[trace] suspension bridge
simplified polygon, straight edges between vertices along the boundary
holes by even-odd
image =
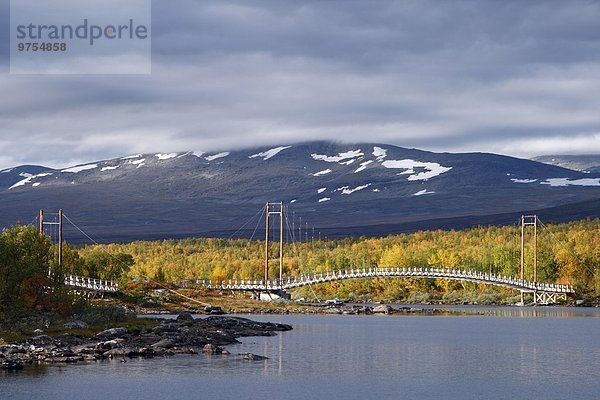
[[[248,279],[227,280],[219,282],[205,279],[191,279],[179,281],[179,285],[185,287],[199,287],[212,290],[244,291],[264,293],[269,295],[286,296],[286,291],[301,287],[346,280],[357,279],[390,278],[416,278],[454,280],[501,287],[519,291],[521,295],[521,303],[524,304],[524,294],[530,294],[534,304],[553,304],[576,295],[574,288],[570,285],[541,282],[537,281],[537,235],[539,219],[534,215],[521,217],[520,226],[521,230],[520,251],[520,277],[507,276],[490,272],[483,272],[465,268],[451,268],[408,266],[370,266],[361,268],[351,267],[325,272],[312,272],[302,273],[296,276],[285,276],[283,267],[284,253],[284,222],[289,226],[289,221],[286,217],[284,202],[278,203],[267,203],[263,209],[265,217],[265,243],[264,280]],[[65,279],[65,284],[77,290],[85,290],[103,293],[117,293],[120,287],[112,281],[80,276],[69,275]],[[39,219],[39,230],[42,235],[46,226],[57,227],[59,254],[59,264],[62,263],[63,217],[88,238],[92,240],[81,228],[76,225],[60,210],[57,214],[45,214],[40,210]],[[269,252],[270,234],[273,217],[277,217],[279,225],[279,279],[269,279]],[[525,232],[528,227],[533,227],[534,231],[533,242],[533,279],[525,279]],[[55,219],[47,220],[48,215]]]
[[[63,245],[64,241],[63,234],[64,219],[70,222],[76,229],[81,230],[60,209],[57,213],[44,213],[44,210],[40,210],[37,220],[40,235],[48,234],[52,240],[57,238],[58,248],[58,265],[62,267],[63,261]],[[73,288],[79,290],[89,291],[102,294],[107,293],[113,294],[118,292],[119,288],[118,284],[110,280],[104,280],[96,278],[73,275],[69,275],[65,277],[65,285]]]

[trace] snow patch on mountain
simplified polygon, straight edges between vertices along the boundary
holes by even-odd
[[[332,170],[330,169],[326,169],[312,174],[309,175],[316,176],[320,176],[328,174],[332,172]]]
[[[426,180],[440,175],[452,169],[452,167],[445,167],[437,163],[416,161],[411,159],[405,159],[401,160],[387,160],[382,162],[382,164],[385,168],[396,169],[404,169],[405,171],[401,172],[400,175],[407,174],[411,175],[407,178],[409,181],[422,180]],[[416,173],[414,168],[420,168],[425,169],[425,171]]]
[[[83,165],[69,168],[62,170],[61,171],[61,172],[66,173],[78,173],[83,171],[90,170],[98,168],[98,164],[86,164],[88,165]]]
[[[115,166],[106,166],[101,168],[101,172],[109,171],[110,170],[114,170],[120,167],[119,165]]]
[[[323,188],[321,188],[317,190],[317,193],[320,194],[324,192],[324,190],[325,192],[327,188],[325,187]]]
[[[139,168],[145,165],[145,158],[143,158],[139,160],[131,160],[130,159],[129,164],[136,165],[138,166],[135,168]]]
[[[203,158],[202,157],[205,153],[206,152],[200,151],[192,151],[191,154],[199,158]]]
[[[249,156],[249,158],[253,158],[262,157],[265,161],[273,157],[279,153],[280,152],[284,150],[293,147],[291,146],[281,146],[262,152]]]
[[[211,156],[208,156],[204,157],[207,161],[211,161],[228,156],[231,153],[229,152],[220,152],[222,153],[218,153]]]
[[[137,155],[132,155],[121,158],[121,160],[125,160],[134,159],[142,157],[142,154],[135,154]]]
[[[550,178],[545,181],[539,184],[545,185],[549,185],[552,187],[557,187],[578,186],[596,186],[600,187],[600,178],[588,178],[572,180],[568,178]]]
[[[376,157],[377,161],[382,161],[387,155],[387,149],[385,149],[375,146],[373,150],[372,154]]]
[[[349,186],[345,186],[337,189],[334,191],[341,191],[342,194],[349,195],[357,191],[359,191],[369,187],[370,185],[371,187],[371,183],[369,183],[364,185],[358,186],[352,189],[351,190]]]
[[[413,196],[418,196],[430,194],[435,194],[435,192],[433,191],[429,191],[426,189],[424,189],[420,191],[413,194]]]
[[[513,178],[510,180],[514,183],[525,184],[534,183],[538,181],[538,179],[521,179]]]
[[[311,157],[315,160],[319,160],[327,162],[335,162],[339,163],[342,161],[359,157],[364,155],[360,149],[357,150],[352,150],[345,152],[341,152],[337,154],[339,155],[334,156],[330,156],[313,153],[312,152]]]
[[[373,163],[373,160],[370,160],[360,163],[360,167],[355,170],[354,173],[357,173],[362,171],[366,169],[366,168],[369,164]]]
[[[167,154],[159,153],[154,155],[160,160],[166,160],[171,159],[177,157],[178,153],[169,153]]]
[[[35,179],[41,177],[49,176],[53,174],[51,173],[42,173],[35,175],[28,174],[26,175],[31,175],[11,186],[8,190],[21,186],[25,186],[25,185],[30,183]]]
[[[14,168],[9,168],[11,169],[7,169],[0,171],[0,173],[8,173],[14,170]]]
[[[325,197],[318,200],[319,204],[320,203],[324,202],[329,201],[332,199],[328,197]]]

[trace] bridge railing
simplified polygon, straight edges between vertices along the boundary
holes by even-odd
[[[573,293],[573,288],[569,285],[534,282],[496,274],[471,270],[436,267],[365,267],[361,268],[348,268],[319,272],[314,272],[293,276],[284,277],[281,281],[279,279],[266,281],[254,280],[227,280],[219,283],[205,280],[195,280],[196,284],[211,289],[238,290],[268,290],[289,289],[306,285],[347,279],[383,277],[428,277],[440,279],[457,279],[502,286],[509,287],[514,289],[534,291],[542,291],[558,293]]]
[[[119,291],[119,285],[109,280],[105,280],[87,277],[78,276],[74,275],[70,275],[65,278],[65,284],[72,287],[89,290],[100,292],[111,293],[115,293]]]

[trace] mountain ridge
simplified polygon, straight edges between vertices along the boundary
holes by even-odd
[[[568,220],[581,215],[576,208],[585,209],[584,217],[597,217],[595,209],[584,205],[600,200],[600,174],[583,173],[534,161],[487,153],[437,153],[379,143],[346,143],[317,141],[216,152],[183,152],[138,154],[57,169],[36,166],[28,171],[26,166],[0,171],[0,225],[7,227],[18,220],[27,221],[36,215],[38,209],[63,209],[105,241],[214,235],[225,236],[235,231],[262,207],[266,201],[284,201],[292,214],[300,216],[311,225],[338,235],[359,234],[361,229],[386,234],[402,231],[403,227],[419,228],[452,227],[452,219],[461,227],[465,218],[502,223],[501,216],[533,210],[552,210],[553,219]]]

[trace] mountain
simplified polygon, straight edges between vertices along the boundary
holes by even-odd
[[[588,173],[593,173],[597,174],[600,173],[600,155],[548,155],[544,156],[539,156],[532,159],[536,161],[565,168]]]
[[[379,235],[425,228],[451,228],[490,223],[513,223],[522,212],[538,212],[547,220],[567,220],[597,215],[600,208],[600,173],[583,173],[534,161],[483,153],[452,154],[431,152],[373,143],[344,144],[329,142],[310,142],[297,144],[210,153],[198,152],[139,154],[75,166],[59,170],[24,166],[0,172],[7,177],[0,181],[0,226],[8,227],[18,221],[27,223],[35,218],[40,208],[50,212],[62,208],[71,220],[97,241],[119,241],[194,236],[230,236],[235,233],[249,236],[260,225],[256,216],[266,201],[287,203],[290,225],[298,226],[300,220],[326,235]],[[64,236],[72,241],[83,239],[77,230],[71,228]]]

